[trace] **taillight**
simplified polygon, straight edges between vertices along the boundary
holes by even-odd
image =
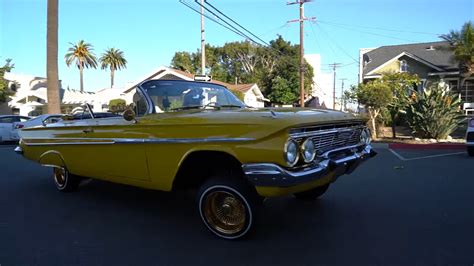
[[[22,124],[16,124],[15,129],[20,129],[24,127],[24,125]]]

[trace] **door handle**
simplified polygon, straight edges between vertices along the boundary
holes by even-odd
[[[86,128],[88,129],[84,129],[83,132],[84,133],[91,133],[95,131],[91,128]]]

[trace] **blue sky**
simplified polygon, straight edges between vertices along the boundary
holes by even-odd
[[[112,47],[123,50],[128,61],[127,69],[117,72],[115,84],[119,85],[136,80],[162,65],[169,65],[175,51],[196,51],[200,45],[200,16],[174,0],[59,0],[59,75],[65,88],[79,89],[79,72],[76,67],[67,68],[63,57],[71,43],[83,39],[93,45],[98,56],[107,48]],[[337,71],[338,78],[347,78],[346,85],[357,83],[358,67],[355,62],[358,58],[359,48],[408,43],[438,41],[437,34],[447,33],[451,29],[459,29],[464,22],[474,19],[474,0],[316,0],[305,5],[305,16],[318,18],[316,23],[306,23],[305,38],[305,53],[321,53],[323,70],[329,70],[327,64],[337,62],[346,65]],[[0,62],[12,57],[15,67],[14,72],[42,76],[46,75],[46,0],[0,0]],[[208,0],[214,5],[266,41],[273,39],[279,34],[293,43],[299,42],[299,28],[296,23],[286,24],[288,20],[298,18],[298,6],[286,6],[286,0]],[[221,45],[227,42],[244,40],[242,38],[210,21],[206,21],[206,41],[212,45]],[[109,73],[99,69],[89,69],[84,72],[86,90],[93,91],[110,86]]]

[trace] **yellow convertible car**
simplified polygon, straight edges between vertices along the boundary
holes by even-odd
[[[204,224],[211,232],[222,238],[235,239],[247,234],[255,222],[256,212],[263,198],[293,194],[298,199],[311,200],[320,197],[339,176],[350,173],[363,161],[375,155],[370,145],[370,133],[362,119],[341,112],[303,108],[257,109],[247,107],[225,87],[213,83],[171,80],[148,80],[137,86],[131,107],[119,117],[96,118],[90,109],[85,111],[90,119],[69,119],[42,127],[27,128],[20,132],[21,140],[15,151],[29,159],[53,168],[53,179],[58,190],[66,192],[76,190],[83,176],[150,189],[169,191],[184,188],[197,188],[197,208]]]

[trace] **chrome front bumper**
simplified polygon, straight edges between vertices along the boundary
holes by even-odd
[[[373,157],[377,154],[369,144],[364,147],[349,147],[328,152],[322,156],[324,159],[318,163],[308,167],[294,171],[285,169],[273,163],[253,163],[243,165],[243,170],[249,182],[257,186],[287,187],[310,182],[323,177],[330,173],[334,173],[336,177],[340,176],[344,174],[349,174],[353,171],[363,162],[369,158]],[[341,152],[348,155],[340,156]],[[334,156],[339,153],[339,156]]]
[[[23,149],[19,146],[17,146],[14,150],[15,153],[19,154],[23,154]]]

